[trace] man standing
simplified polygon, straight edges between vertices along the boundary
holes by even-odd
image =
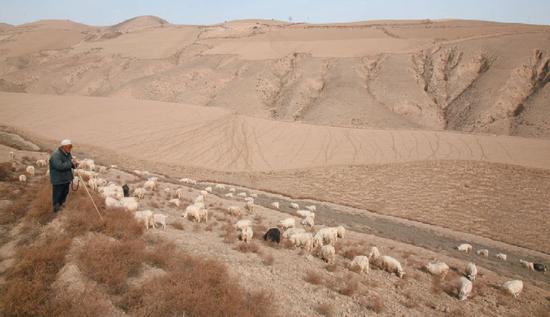
[[[77,167],[77,163],[75,159],[73,159],[71,154],[72,144],[70,140],[66,139],[61,141],[61,146],[51,154],[49,161],[50,178],[52,185],[52,204],[54,213],[58,212],[62,208],[70,189],[70,184],[73,179],[73,173],[72,169]]]

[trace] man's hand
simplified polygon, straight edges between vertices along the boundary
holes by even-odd
[[[75,168],[79,165],[78,164],[77,160],[73,158],[71,161],[74,169]]]

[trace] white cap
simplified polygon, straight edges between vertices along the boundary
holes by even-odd
[[[72,144],[71,140],[67,139],[65,139],[61,141],[61,146],[71,145]]]

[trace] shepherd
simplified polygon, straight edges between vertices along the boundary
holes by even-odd
[[[50,180],[52,185],[52,200],[53,212],[56,213],[62,209],[67,197],[73,177],[73,169],[77,167],[77,161],[71,156],[72,142],[68,139],[62,140],[59,148],[51,154],[49,161]]]

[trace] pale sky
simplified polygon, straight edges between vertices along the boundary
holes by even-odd
[[[111,25],[139,15],[155,15],[175,24],[212,24],[229,20],[253,18],[287,20],[291,17],[294,22],[308,22],[312,23],[331,22],[344,22],[389,19],[444,19],[449,18],[482,20],[550,25],[550,0],[178,0],[156,0],[152,1],[138,0],[0,0],[0,23],[21,24],[42,19],[67,19],[91,25]]]

